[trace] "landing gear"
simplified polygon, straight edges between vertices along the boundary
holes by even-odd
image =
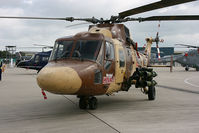
[[[156,95],[155,86],[150,86],[148,89],[148,100],[155,100]]]
[[[97,108],[97,98],[96,97],[92,97],[80,96],[79,103],[79,108],[82,109],[87,109],[88,105],[89,107],[89,109],[94,110]]]
[[[88,104],[89,102],[89,109],[94,110],[97,108],[97,98],[96,97],[92,97],[90,98]]]
[[[79,108],[82,109],[87,109],[88,103],[88,101],[86,97],[80,97],[79,102]]]
[[[143,88],[143,90],[144,94],[148,94],[148,100],[155,100],[156,94],[155,85],[158,83],[154,80],[152,79],[157,76],[156,72],[152,71],[154,70],[150,68],[136,68],[136,70],[133,75],[134,76],[130,77],[131,81],[135,80],[134,81],[135,83],[135,87],[138,88]]]
[[[189,71],[189,67],[187,65],[185,68],[186,71]]]

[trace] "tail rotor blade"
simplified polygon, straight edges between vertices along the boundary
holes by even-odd
[[[156,46],[158,55],[158,59],[159,61],[161,57],[160,56],[160,52],[158,44],[158,42],[156,42]]]
[[[159,44],[160,39],[159,38],[159,34],[160,22],[159,22],[158,26],[158,30],[156,34],[156,39],[155,37],[157,51],[158,55],[158,60],[160,60],[160,52],[158,44]]]

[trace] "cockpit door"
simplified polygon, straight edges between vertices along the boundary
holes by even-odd
[[[113,44],[107,41],[105,43],[104,61],[103,70],[104,71],[103,74],[103,84],[110,84],[110,83],[114,82],[115,70],[115,53]]]
[[[116,57],[115,62],[116,60],[115,69],[115,82],[118,83],[122,83],[123,81],[126,67],[126,63],[125,58],[124,48],[120,45],[115,45],[115,53]]]

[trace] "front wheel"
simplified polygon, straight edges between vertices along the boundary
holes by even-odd
[[[156,94],[155,86],[150,86],[148,92],[148,100],[155,100]]]
[[[97,98],[95,97],[91,97],[88,102],[89,106],[89,109],[94,110],[97,108]]]
[[[79,104],[79,108],[82,109],[87,109],[88,103],[88,99],[87,101],[86,97],[80,97]]]
[[[189,67],[187,65],[185,68],[185,71],[189,71]]]

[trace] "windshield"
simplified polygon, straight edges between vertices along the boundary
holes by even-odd
[[[51,55],[50,60],[61,59],[69,57],[70,55],[71,50],[73,45],[73,41],[57,41],[55,44],[53,51]]]
[[[55,44],[53,51],[51,55],[50,60],[62,59],[67,58],[74,58],[85,59],[94,60],[94,62],[97,58],[99,51],[101,47],[101,41],[99,40],[79,40],[75,41],[75,44],[74,41],[57,41]]]
[[[99,41],[93,40],[79,40],[78,42],[77,40],[74,51],[72,55],[72,57],[80,57],[81,59],[85,59],[96,60],[97,56],[99,52],[100,46],[101,48],[101,43]]]

